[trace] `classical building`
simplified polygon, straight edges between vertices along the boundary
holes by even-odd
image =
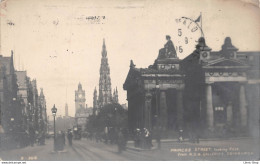
[[[206,132],[208,133],[213,132],[217,133],[225,131],[236,134],[250,131],[250,135],[259,136],[259,85],[260,81],[259,72],[259,60],[260,52],[238,52],[238,49],[232,45],[230,38],[226,38],[221,50],[217,52],[212,52],[210,48],[206,45],[204,38],[200,38],[196,49],[193,53],[182,60],[178,59],[176,52],[172,43],[168,36],[168,41],[160,51],[158,56],[153,65],[146,68],[136,68],[132,60],[130,64],[130,69],[123,87],[127,91],[129,128],[133,130],[136,128],[146,128],[152,130],[155,126],[159,126],[166,130],[175,130],[184,129],[189,131]]]
[[[127,90],[128,110],[128,124],[130,129],[133,130],[136,128],[144,128],[151,129],[156,126],[160,126],[164,128],[174,129],[178,127],[182,126],[183,118],[183,100],[184,80],[184,76],[180,68],[180,60],[177,56],[175,50],[165,48],[160,50],[158,57],[155,61],[153,65],[149,66],[149,68],[136,68],[132,60],[130,64],[130,69],[123,87]]]
[[[182,61],[182,68],[185,73],[185,97],[184,99],[186,118],[192,127],[197,126],[203,129],[220,133],[223,128],[234,134],[248,132],[253,136],[259,136],[259,93],[260,75],[259,77],[260,52],[239,52],[237,48],[232,45],[231,38],[227,37],[225,40],[221,50],[216,52],[212,51],[206,44],[204,38],[200,38],[196,50]],[[191,114],[194,117],[190,117]]]

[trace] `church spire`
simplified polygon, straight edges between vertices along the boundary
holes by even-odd
[[[99,103],[99,107],[101,107],[107,104],[111,103],[112,99],[111,88],[110,68],[108,62],[106,47],[105,43],[105,39],[103,39],[102,54],[100,70],[99,88],[99,97],[98,99]]]
[[[65,117],[68,117],[68,104],[66,102],[65,107]]]
[[[113,96],[113,100],[115,103],[119,103],[118,97],[118,93],[117,86],[115,90],[114,88]]]
[[[103,41],[102,52],[102,57],[106,57],[107,55],[106,47],[105,40],[103,37]]]
[[[96,87],[95,87],[93,95],[93,107],[95,110],[98,106],[97,101],[97,92]]]

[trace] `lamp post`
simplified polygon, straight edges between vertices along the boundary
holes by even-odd
[[[116,127],[118,130],[119,125],[118,118],[117,108],[115,106],[115,117]]]
[[[155,121],[155,125],[158,126],[159,112],[159,101],[158,96],[160,89],[158,78],[158,75],[156,75],[156,87],[155,85],[156,91],[155,90],[156,94],[156,108]]]
[[[54,151],[56,151],[56,134],[55,121],[55,117],[57,112],[57,108],[55,107],[55,103],[52,109],[51,109],[54,119]]]

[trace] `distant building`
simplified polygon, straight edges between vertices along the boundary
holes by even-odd
[[[99,108],[98,104],[97,91],[95,87],[93,95],[93,114],[97,115],[99,111],[98,112]]]
[[[29,126],[29,121],[28,119],[29,115],[29,111],[28,94],[29,94],[28,89],[29,78],[27,76],[27,72],[25,71],[15,71],[17,77],[18,93],[18,98],[21,100],[22,104],[22,118],[23,124],[22,124],[24,129],[28,130]]]
[[[70,116],[68,114],[68,104],[66,102],[65,107],[65,117],[66,117]]]
[[[118,94],[117,86],[115,90],[114,88],[113,97],[113,102],[115,103],[119,103]]]
[[[102,51],[101,53],[102,55],[100,69],[99,88],[99,92],[97,96],[97,94],[96,87],[93,94],[93,110],[96,115],[102,107],[107,104],[114,103],[118,103],[118,94],[117,87],[114,91],[112,96],[111,82],[110,73],[110,68],[108,63],[107,52],[106,48],[105,39],[103,41]]]
[[[43,90],[41,87],[40,96],[38,98],[39,104],[39,108],[38,106],[39,110],[38,116],[39,120],[38,118],[39,130],[39,137],[44,136],[47,134],[47,127],[48,123],[47,116],[46,105],[46,101],[45,96],[43,92]]]
[[[75,91],[75,111],[76,109],[75,116],[75,121],[77,125],[81,125],[83,128],[84,129],[86,125],[88,114],[89,116],[89,113],[87,109],[87,106],[85,102],[86,102],[85,95],[85,90],[82,89],[82,86],[80,82],[78,85],[78,90]]]

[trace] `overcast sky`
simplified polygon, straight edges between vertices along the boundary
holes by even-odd
[[[207,44],[214,51],[219,51],[223,43],[226,36],[230,36],[233,44],[241,51],[260,51],[260,16],[259,8],[251,3],[245,3],[240,1],[200,0],[126,0],[122,1],[116,0],[112,1],[100,0],[9,0],[1,4],[1,37],[2,55],[9,56],[12,49],[14,51],[15,59],[15,66],[17,70],[26,70],[29,77],[37,79],[38,88],[43,87],[47,102],[47,110],[50,115],[51,107],[56,104],[58,111],[58,115],[63,115],[66,101],[69,106],[69,115],[74,116],[75,110],[74,94],[80,81],[86,93],[86,103],[92,107],[94,87],[98,87],[103,37],[106,41],[112,84],[112,88],[117,87],[119,92],[119,99],[120,103],[126,103],[126,91],[123,90],[123,84],[126,78],[129,68],[131,58],[137,66],[144,68],[152,64],[156,58],[159,50],[166,42],[165,35],[170,34],[175,45],[182,45],[181,38],[177,37],[178,28],[183,28],[185,35],[195,41],[200,36],[200,32],[193,34],[174,20],[183,16],[196,20],[202,11],[202,25]],[[186,48],[184,53],[178,53],[179,58],[185,58],[194,48],[195,42],[192,42]],[[99,24],[95,21],[85,18],[91,18],[91,16],[99,16],[100,20]]]

